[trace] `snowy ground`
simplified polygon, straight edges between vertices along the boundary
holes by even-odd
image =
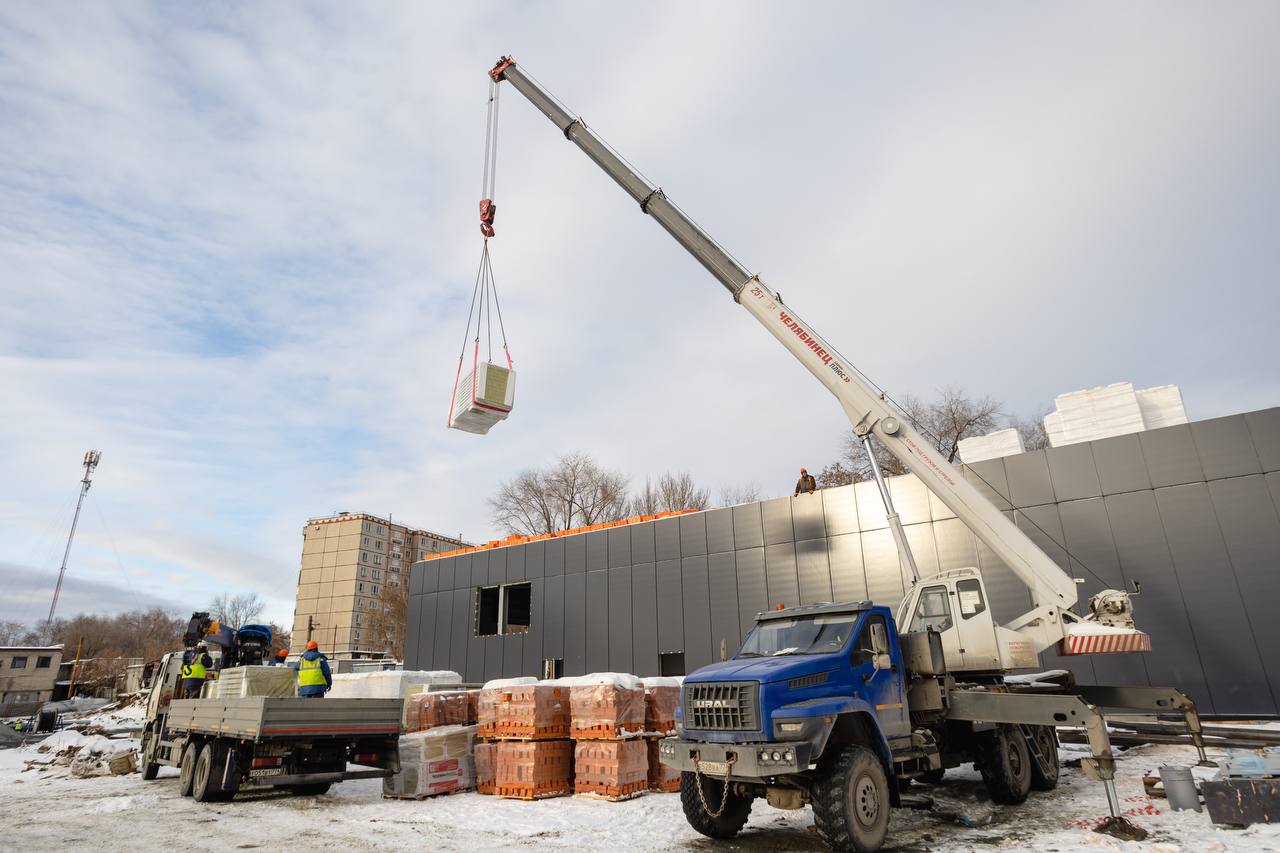
[[[782,812],[757,801],[748,828],[733,843],[717,843],[696,834],[686,825],[677,794],[653,794],[619,804],[570,797],[530,803],[468,793],[421,801],[383,800],[377,779],[338,784],[326,796],[243,795],[230,804],[203,805],[177,795],[176,771],[165,767],[157,781],[143,782],[139,775],[71,778],[67,766],[23,771],[25,761],[49,759],[32,745],[0,752],[0,851],[27,851],[89,846],[143,853],[170,850],[313,849],[319,843],[336,850],[424,848],[436,850],[525,850],[542,846],[562,851],[781,850],[821,850],[809,811]],[[888,851],[998,851],[1164,853],[1257,853],[1280,850],[1280,825],[1233,830],[1213,827],[1204,813],[1169,811],[1165,800],[1145,798],[1140,777],[1166,763],[1191,763],[1195,754],[1188,748],[1147,746],[1124,751],[1120,758],[1119,796],[1134,821],[1152,834],[1146,842],[1123,842],[1088,830],[1106,811],[1102,786],[1087,781],[1078,769],[1066,769],[1056,792],[1035,794],[1021,807],[991,806],[975,773],[967,767],[951,772],[945,785],[912,787],[937,799],[936,812],[894,811]],[[114,721],[118,729],[137,723],[128,709]],[[1083,754],[1068,747],[1063,749],[1063,759]],[[954,814],[962,814],[974,827],[956,822]]]

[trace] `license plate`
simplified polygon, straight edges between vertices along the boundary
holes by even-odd
[[[716,776],[724,776],[728,771],[728,765],[726,762],[708,761],[699,761],[698,766],[701,773],[705,775]]]
[[[275,767],[273,768],[262,768],[251,770],[249,775],[252,777],[259,777],[283,775],[283,767]]]

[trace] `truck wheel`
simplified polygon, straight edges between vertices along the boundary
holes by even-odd
[[[830,849],[839,853],[873,853],[881,848],[887,835],[890,809],[889,788],[883,765],[872,751],[862,746],[847,746],[830,764],[820,767],[813,784],[812,798],[817,834]]]
[[[208,743],[202,748],[196,761],[192,791],[193,798],[199,802],[216,802],[229,800],[235,793],[221,790],[221,774],[226,762],[226,747],[215,740]]]
[[[752,807],[752,798],[730,790],[725,801],[724,809],[719,816],[713,817],[707,813],[698,792],[699,782],[694,772],[682,771],[680,793],[683,811],[690,826],[703,835],[716,839],[728,839],[734,837],[745,825]],[[725,794],[723,779],[712,779],[704,775],[701,779],[702,794],[713,808],[718,807]]]
[[[143,736],[142,753],[142,765],[141,774],[144,781],[153,781],[157,776],[160,765],[154,761],[154,750],[157,737],[153,732],[149,732]]]
[[[1044,756],[1049,767],[1048,773],[1042,770],[1038,762],[1033,757],[1030,763],[1031,771],[1031,789],[1039,791],[1048,791],[1057,788],[1060,768],[1060,760],[1058,752],[1058,744],[1055,728],[1048,726],[1037,726],[1032,728],[1036,746],[1041,755]]]
[[[295,795],[302,796],[316,796],[325,794],[330,788],[333,783],[327,782],[322,783],[298,784],[288,786],[289,790]]]
[[[1032,759],[1024,736],[1016,726],[1000,725],[996,731],[979,739],[978,756],[975,763],[993,801],[1000,804],[1018,804],[1024,802],[1030,792]]]
[[[195,775],[195,769],[200,745],[196,742],[190,742],[184,747],[180,764],[179,791],[181,797],[192,797],[193,786]]]

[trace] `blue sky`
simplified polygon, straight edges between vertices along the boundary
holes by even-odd
[[[887,389],[924,396],[949,384],[1004,400],[1010,412],[1032,413],[1061,392],[1117,381],[1181,384],[1190,416],[1201,418],[1276,405],[1280,168],[1280,73],[1273,46],[1280,10],[1275,4],[637,4],[242,4],[44,3],[0,7],[0,584],[0,618],[34,619],[46,612],[85,448],[104,451],[72,561],[62,613],[162,603],[187,612],[222,590],[261,592],[274,619],[289,619],[304,520],[340,509],[376,512],[477,541],[493,534],[484,498],[518,469],[579,448],[636,477],[684,468],[708,486],[754,482],[768,495],[787,491],[799,464],[819,467],[837,454],[844,425],[838,406],[697,265],[512,90],[503,100],[495,264],[520,385],[516,413],[484,439],[442,429],[479,246],[476,229],[487,68],[509,51]]]

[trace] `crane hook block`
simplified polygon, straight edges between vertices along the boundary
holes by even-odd
[[[496,205],[489,197],[481,200],[479,204],[480,214],[480,226],[482,234],[487,238],[493,237],[495,233],[493,226],[496,214]]]
[[[496,82],[501,82],[503,79],[503,74],[507,68],[515,65],[515,61],[508,56],[502,56],[488,74]]]

